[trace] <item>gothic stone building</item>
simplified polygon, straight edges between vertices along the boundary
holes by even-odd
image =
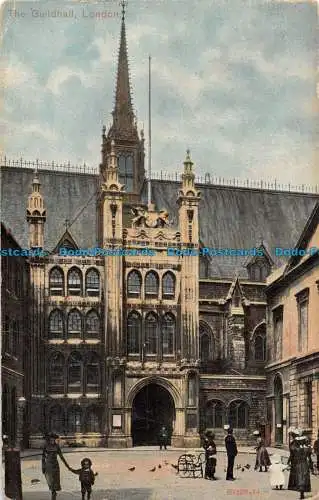
[[[43,443],[43,432],[55,429],[66,443],[116,447],[155,443],[160,425],[169,427],[172,446],[198,446],[200,432],[207,428],[214,428],[218,442],[224,436],[223,425],[231,424],[239,441],[250,442],[256,426],[267,427],[266,414],[266,276],[283,261],[273,255],[274,246],[289,247],[293,245],[318,199],[315,195],[204,184],[195,186],[194,167],[188,152],[181,173],[181,182],[152,181],[151,204],[146,202],[146,187],[144,167],[144,137],[138,133],[131,101],[124,18],[122,22],[113,123],[110,130],[102,132],[102,158],[99,175],[43,169],[32,176],[31,169],[4,165],[2,169],[2,217],[22,245],[46,250],[46,256],[30,258],[32,293],[32,324],[31,347],[32,370],[30,444],[35,447]],[[176,250],[188,249],[190,253],[204,247],[242,249],[258,247],[260,255],[215,257],[182,254]],[[81,255],[79,249],[97,247],[111,251],[132,250],[121,256]],[[69,255],[60,255],[60,247],[69,248]]]

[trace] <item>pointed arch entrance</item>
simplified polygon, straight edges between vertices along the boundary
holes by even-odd
[[[173,430],[175,419],[175,406],[173,398],[168,390],[161,385],[154,383],[150,383],[141,388],[134,398],[132,406],[132,414],[131,427],[133,446],[157,445],[160,428],[164,425],[167,429],[169,434],[169,444]]]
[[[281,376],[277,375],[274,381],[274,398],[275,420],[275,444],[283,444],[283,386]]]

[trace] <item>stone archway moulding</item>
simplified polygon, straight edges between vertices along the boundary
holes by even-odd
[[[152,376],[150,377],[146,377],[137,382],[130,390],[127,397],[127,406],[132,408],[133,402],[136,396],[142,389],[148,385],[152,384],[156,384],[166,389],[171,396],[174,402],[175,409],[182,408],[182,399],[180,394],[176,387],[170,382],[162,377]]]
[[[266,321],[265,319],[260,322],[260,323],[255,326],[250,337],[250,340],[252,340],[256,332],[261,326],[265,326],[266,329]]]

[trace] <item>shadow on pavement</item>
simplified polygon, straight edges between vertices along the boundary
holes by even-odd
[[[91,498],[93,500],[139,500],[151,500],[153,492],[151,489],[143,488],[128,488],[126,489],[118,489],[114,490],[110,489],[97,490],[93,490]],[[23,500],[50,500],[51,496],[49,492],[24,492],[23,495]],[[57,496],[57,500],[72,500],[81,499],[81,492],[79,491],[65,492],[61,491]]]

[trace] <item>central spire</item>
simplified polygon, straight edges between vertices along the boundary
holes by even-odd
[[[126,2],[122,1],[121,3],[122,7],[122,13],[121,34],[118,61],[117,78],[116,87],[115,104],[113,112],[113,132],[126,132],[135,130],[135,120],[132,103],[131,94],[129,73],[125,22],[125,6]]]

